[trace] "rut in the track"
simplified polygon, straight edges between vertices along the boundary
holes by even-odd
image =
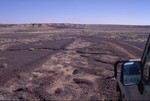
[[[113,48],[118,51],[120,51],[120,52],[125,54],[130,58],[138,58],[139,56],[139,54],[132,54],[132,53],[135,49],[138,53],[141,53],[142,51],[143,50],[137,47],[126,43],[118,42],[118,43],[110,41],[103,41],[103,43],[104,43],[111,47],[112,48]],[[131,50],[130,48],[131,46],[134,50]],[[127,46],[124,46],[125,45]]]

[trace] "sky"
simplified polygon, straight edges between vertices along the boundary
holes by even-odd
[[[134,25],[150,25],[150,0],[0,0],[0,23],[3,24],[14,24],[35,23],[65,23],[84,24],[113,24]]]

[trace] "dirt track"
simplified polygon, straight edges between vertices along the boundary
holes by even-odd
[[[20,41],[19,37],[14,37],[23,34],[13,34],[15,35],[11,38],[9,34],[9,40],[4,40],[8,43],[2,43],[0,47],[0,83],[0,100],[9,99],[40,100],[117,100],[116,83],[114,77],[113,68],[113,64],[118,60],[128,59],[133,58],[140,58],[142,51],[142,47],[138,47],[138,44],[136,45],[131,44],[125,40],[109,38],[97,37],[93,35],[73,34],[62,34],[58,33],[52,34],[47,33],[45,34],[33,34],[31,38],[29,34],[24,34]],[[3,33],[1,40],[8,39],[7,38],[7,33],[5,36]],[[142,44],[144,45],[144,41]]]

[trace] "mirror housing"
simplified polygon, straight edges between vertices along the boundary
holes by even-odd
[[[141,72],[142,74],[141,69],[141,61],[127,61],[129,62],[125,62],[122,64],[121,73],[121,78],[120,78],[123,85],[127,86],[130,85],[138,84],[141,80]]]

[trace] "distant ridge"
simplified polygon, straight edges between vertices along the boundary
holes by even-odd
[[[134,25],[120,24],[82,24],[68,23],[29,23],[15,24],[5,24],[1,23],[0,25],[33,25],[31,24],[40,25],[38,24],[47,25],[81,25],[94,26],[92,25],[97,26],[137,26],[137,27],[139,26],[142,27],[140,26],[145,27],[150,27],[150,25]]]

